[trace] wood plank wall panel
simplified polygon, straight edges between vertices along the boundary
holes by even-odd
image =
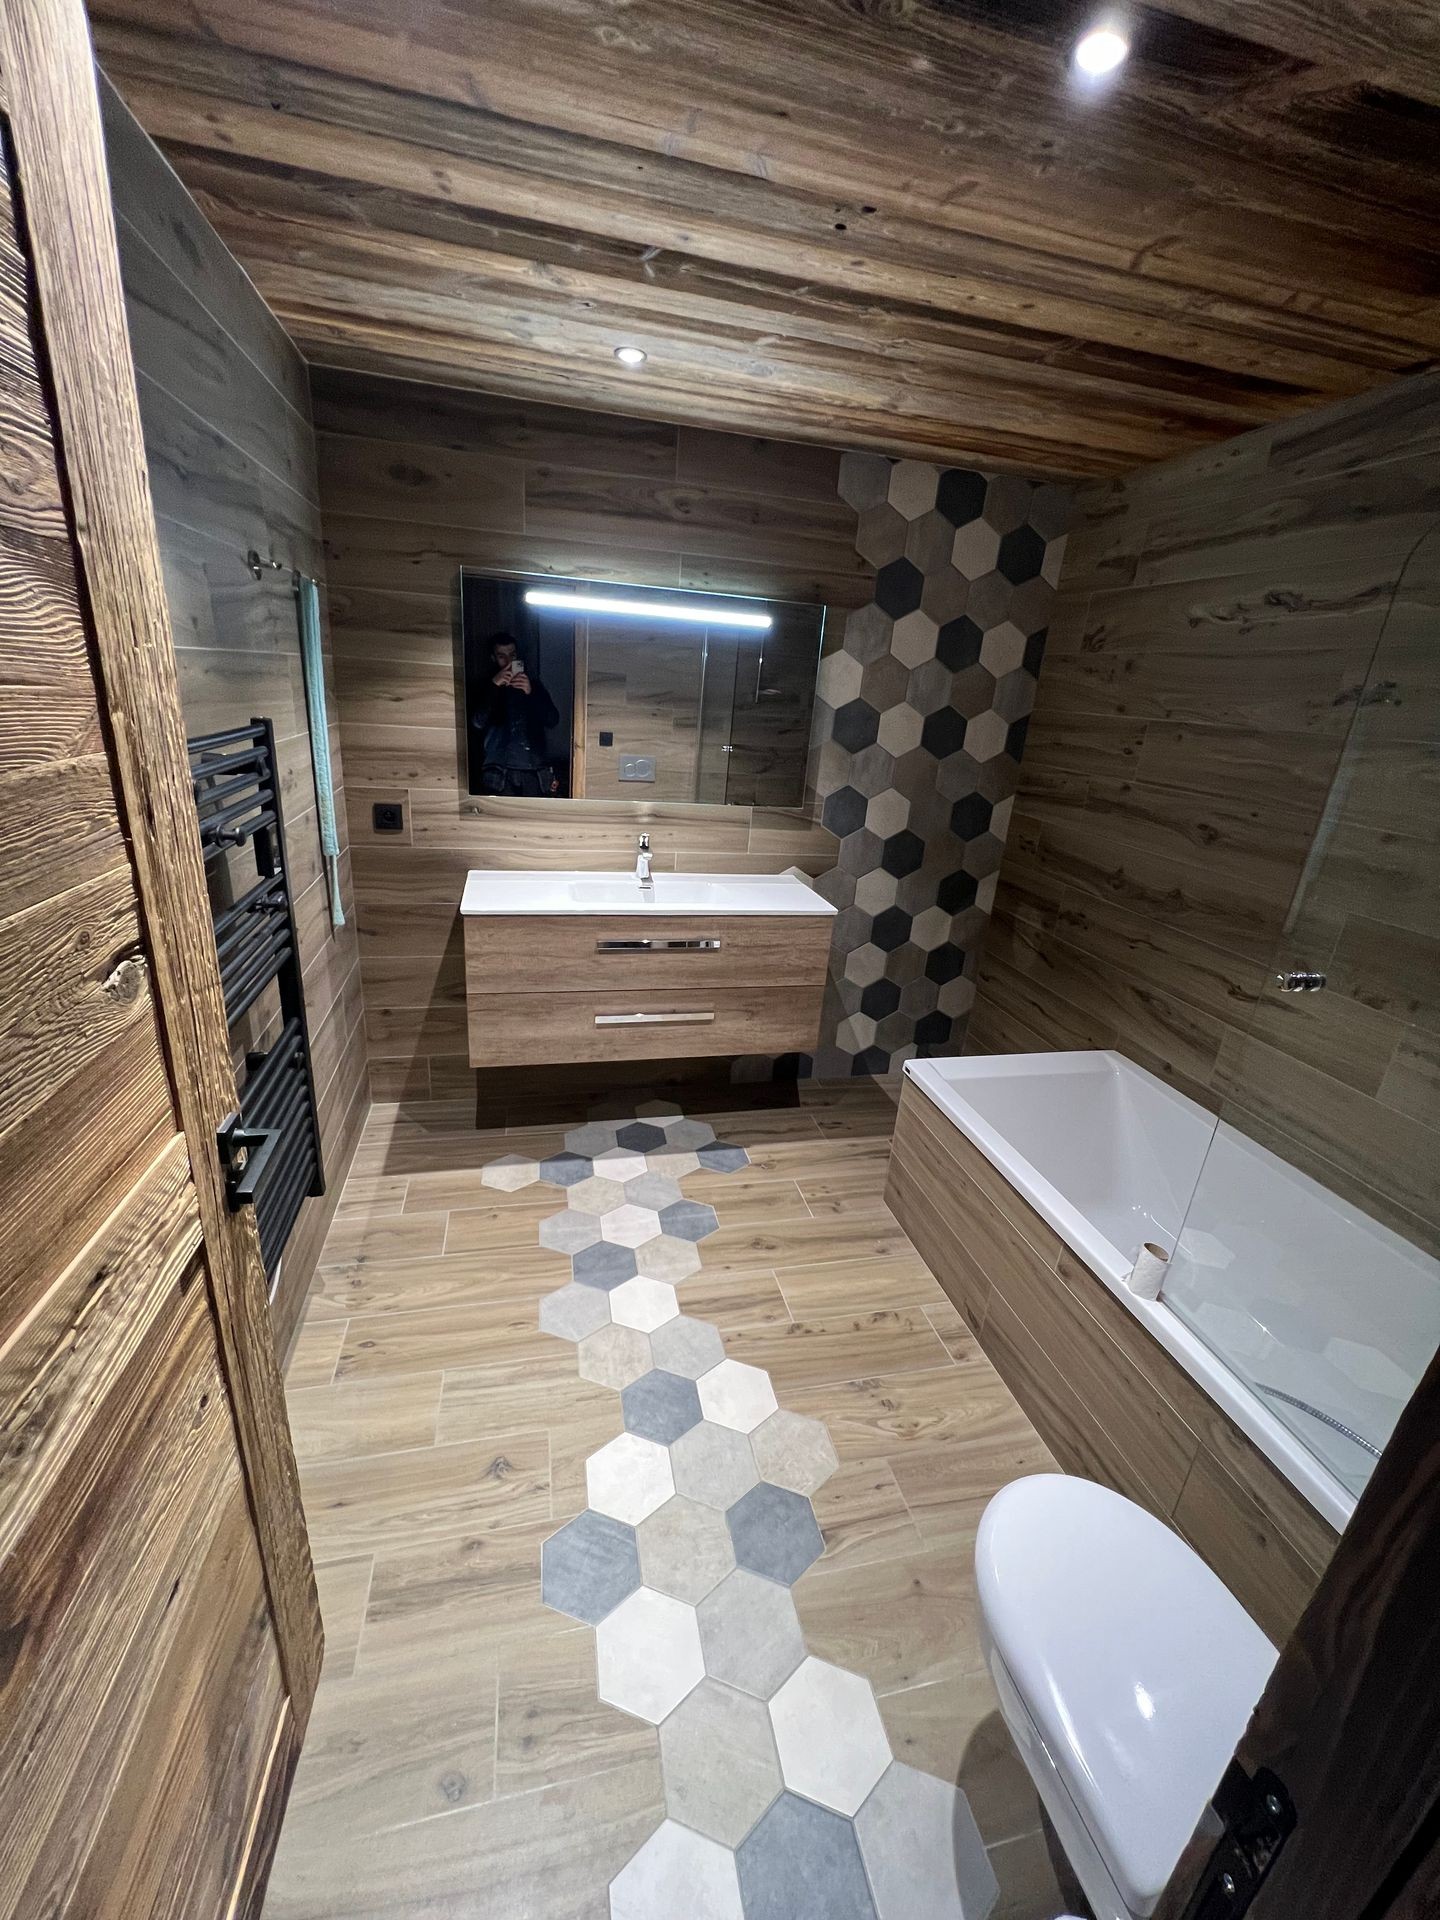
[[[894,1212],[1043,1437],[1066,1468],[1113,1487],[1179,1529],[1276,1642],[1285,1640],[1307,1603],[1334,1549],[1337,1536],[983,1156],[909,1081],[901,1097],[886,1197]]]
[[[970,1052],[1111,1046],[1171,1081],[1420,1246],[1440,1249],[1440,868],[1440,707],[1436,667],[1440,614],[1440,376],[1428,374],[1208,453],[1081,491],[966,1044]],[[1327,991],[1303,998],[1275,991],[1273,972],[1297,964],[1329,970]],[[1305,871],[1343,757],[1318,857]]]
[[[835,841],[804,812],[659,801],[558,802],[473,797],[464,792],[456,690],[458,575],[463,564],[821,600],[840,613],[868,599],[873,573],[854,551],[855,515],[838,497],[838,452],[669,426],[319,368],[312,369],[342,742],[345,758],[372,1089],[377,1098],[421,1097],[468,1082],[458,899],[471,866],[621,868],[633,863],[636,832],[651,831],[656,867],[775,872],[797,863],[816,873],[833,864]],[[379,800],[404,803],[404,834],[375,834],[370,811]]]
[[[1131,59],[1102,97],[1077,100],[1068,53],[1090,15],[1076,0],[909,0],[902,6],[819,0],[628,0],[619,29],[612,0],[486,0],[482,36],[472,8],[427,9],[423,34],[406,13],[344,0],[277,0],[258,10],[211,0],[95,0],[100,48],[118,81],[310,359],[517,395],[1031,474],[1121,473],[1349,394],[1427,362],[1440,340],[1433,157],[1440,117],[1440,49],[1426,0],[1303,7],[1290,0],[1170,0],[1134,12]],[[631,338],[652,352],[642,384],[615,365],[612,347]]]
[[[348,861],[341,866],[347,927],[332,929],[326,907],[291,567],[325,580],[316,463],[305,368],[294,348],[170,168],[112,89],[102,83],[102,101],[130,329],[187,732],[198,733],[268,716],[275,726],[309,1024],[317,1055],[317,1093],[327,1152],[327,1195],[305,1202],[285,1257],[274,1307],[277,1343],[283,1356],[297,1327],[318,1250],[336,1203],[364,1110],[363,1041],[353,894]],[[345,838],[344,778],[333,677],[326,675],[342,846]],[[274,1000],[263,1004],[244,1036],[246,1044],[263,1043]],[[283,566],[255,581],[244,559],[250,548]]]

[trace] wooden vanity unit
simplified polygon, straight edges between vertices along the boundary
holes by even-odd
[[[630,876],[472,873],[463,904],[469,1061],[481,1067],[809,1051],[817,1040],[834,910],[801,882],[780,876],[659,876],[645,894]]]

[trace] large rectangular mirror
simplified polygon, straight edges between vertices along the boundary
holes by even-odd
[[[826,610],[820,605],[464,569],[462,587],[468,790],[473,794],[682,801],[794,807],[803,804],[814,692]]]

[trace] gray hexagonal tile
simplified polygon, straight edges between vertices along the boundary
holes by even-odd
[[[865,668],[856,656],[848,651],[838,650],[824,655],[817,670],[816,687],[818,696],[826,702],[833,711],[860,696]]]
[[[1011,582],[997,570],[993,570],[972,581],[967,599],[967,615],[984,631],[1007,617],[1014,589]]]
[[[701,1602],[697,1610],[705,1667],[712,1676],[762,1700],[769,1700],[805,1657],[805,1645],[794,1603],[789,1590],[743,1569],[731,1573]]]
[[[863,511],[858,517],[855,538],[856,552],[879,570],[903,556],[908,524],[903,516],[887,502]]]
[[[685,1116],[667,1123],[667,1144],[684,1149],[696,1150],[715,1141],[714,1128],[708,1122]]]
[[[781,1779],[768,1713],[761,1702],[707,1676],[661,1726],[660,1747],[667,1810],[676,1820],[728,1846],[737,1846],[781,1791]]]
[[[738,1848],[734,1858],[746,1920],[799,1920],[800,1916],[823,1916],[825,1920],[877,1920],[852,1821],[787,1791],[772,1804]],[[921,1920],[919,1908],[907,1920]]]
[[[969,580],[973,580],[994,569],[998,557],[1000,534],[982,518],[968,522],[954,531],[951,552],[952,565]]]
[[[909,521],[934,507],[939,474],[937,468],[929,463],[903,459],[896,462],[890,474],[887,498],[890,503]]]
[[[662,1209],[658,1216],[661,1228],[666,1235],[694,1242],[702,1240],[718,1230],[718,1222],[714,1208],[704,1203],[683,1199]]]
[[[656,1367],[694,1381],[724,1359],[724,1345],[718,1329],[709,1322],[683,1315],[678,1316],[652,1331],[651,1342]]]
[[[539,1307],[539,1325],[543,1332],[577,1343],[610,1323],[609,1299],[605,1292],[573,1282],[543,1297]]]
[[[634,1277],[637,1271],[635,1250],[598,1241],[572,1255],[572,1273],[575,1281],[585,1286],[608,1291]]]
[[[906,540],[905,555],[928,577],[938,570],[950,567],[954,530],[944,516],[932,509],[911,520]]]
[[[1023,526],[1030,514],[1034,490],[1033,483],[1013,474],[1001,474],[988,477],[984,513],[985,520],[1002,535]]]
[[[640,1585],[641,1577],[635,1530],[631,1525],[588,1508],[542,1544],[542,1599],[547,1606],[595,1626]]]
[[[623,1389],[622,1406],[627,1430],[666,1447],[701,1421],[701,1410],[694,1382],[688,1378],[656,1367]]]
[[[506,1155],[488,1164],[481,1171],[482,1185],[505,1191],[514,1191],[533,1183],[543,1175],[535,1159],[514,1155]]]
[[[791,1585],[822,1554],[823,1541],[810,1501],[803,1496],[762,1480],[726,1513],[739,1566],[782,1584]]]
[[[697,1156],[702,1167],[709,1172],[729,1173],[738,1171],[749,1164],[749,1154],[744,1148],[728,1143],[716,1141],[700,1148]]]
[[[634,1250],[637,1269],[642,1276],[666,1281],[675,1284],[688,1278],[700,1270],[702,1264],[698,1248],[695,1243],[667,1235],[660,1235],[645,1242]]]
[[[676,1495],[644,1520],[637,1530],[641,1570],[645,1585],[695,1605],[735,1568],[733,1548],[723,1515],[714,1509]]]
[[[650,1208],[656,1212],[683,1199],[682,1190],[674,1179],[657,1172],[649,1172],[644,1175],[626,1182],[623,1189],[624,1200],[633,1204]]]
[[[649,1337],[635,1329],[620,1327],[611,1324],[582,1339],[578,1347],[578,1369],[582,1377],[616,1391],[620,1391],[652,1367],[652,1353]]]
[[[540,1222],[538,1236],[541,1245],[553,1251],[573,1254],[591,1245],[601,1237],[599,1217],[579,1211],[564,1210],[549,1216]]]
[[[892,623],[890,617],[873,601],[862,607],[846,614],[842,643],[842,649],[865,665],[888,651]]]
[[[757,1483],[758,1473],[748,1438],[732,1429],[707,1420],[691,1428],[671,1446],[672,1467],[677,1493],[723,1511],[731,1506]]]
[[[593,1121],[565,1133],[565,1145],[567,1152],[576,1156],[589,1157],[614,1145],[617,1123]]]
[[[937,622],[923,610],[917,609],[896,619],[891,638],[891,652],[907,667],[913,668],[934,657],[938,628]]]
[[[644,1153],[665,1143],[666,1134],[662,1127],[649,1122],[638,1119],[617,1129],[616,1144],[621,1149]]]
[[[566,1190],[566,1205],[577,1211],[600,1215],[624,1205],[626,1198],[625,1188],[617,1181],[592,1175],[568,1186]]]
[[[838,1456],[823,1423],[783,1407],[756,1428],[751,1436],[751,1446],[764,1481],[804,1496],[813,1495],[839,1467]]]
[[[574,1150],[567,1146],[565,1151],[547,1158],[539,1163],[539,1177],[551,1185],[568,1187],[589,1177],[592,1171],[590,1156],[586,1153]],[[567,1142],[578,1135],[575,1135],[566,1134]],[[602,1140],[602,1145],[610,1143]]]

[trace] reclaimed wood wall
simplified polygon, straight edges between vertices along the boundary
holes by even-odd
[[[269,716],[275,726],[328,1190],[305,1202],[286,1251],[274,1310],[279,1351],[288,1349],[365,1112],[366,1080],[354,894],[340,791],[341,883],[348,925],[331,928],[324,885],[291,568],[325,579],[315,454],[305,367],[293,347],[168,165],[113,90],[102,84],[102,102],[131,338],[187,731],[194,734]],[[344,779],[331,682],[331,748],[337,787]],[[250,549],[282,566],[254,578],[244,559]]]
[[[1432,374],[1082,493],[1064,568],[968,1038],[969,1052],[1113,1046],[1190,1094],[1422,1247],[1440,1247],[1440,504],[1440,376]],[[1275,990],[1275,971],[1293,965],[1328,970],[1328,990],[1303,997]]]
[[[633,863],[637,830],[653,833],[655,868],[778,871],[796,862],[820,872],[834,862],[835,840],[802,812],[657,801],[574,802],[470,797],[464,790],[456,681],[457,578],[462,564],[708,590],[771,594],[851,609],[869,599],[874,574],[854,550],[855,514],[838,496],[839,453],[314,368],[312,382],[357,909],[372,1090],[376,1099],[442,1097],[470,1092],[458,899],[471,866],[621,868]],[[404,832],[375,834],[371,809],[380,800],[404,804]]]

